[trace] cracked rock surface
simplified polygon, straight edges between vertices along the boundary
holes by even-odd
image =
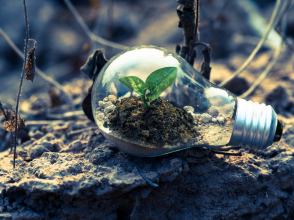
[[[28,151],[29,159],[24,160],[19,157],[17,161],[16,169],[12,170],[12,155],[8,155],[8,151],[2,152],[0,156],[0,219],[110,219],[200,219],[208,220],[219,219],[294,219],[294,213],[294,156],[292,137],[294,133],[294,120],[284,119],[286,125],[283,139],[277,144],[273,145],[264,151],[252,152],[243,149],[242,156],[226,156],[212,153],[205,149],[191,149],[155,158],[141,158],[128,155],[118,150],[109,143],[98,130],[89,131],[79,136],[78,140],[74,140],[66,145],[62,140],[60,135],[49,133],[38,139],[31,139],[23,144],[23,149]]]

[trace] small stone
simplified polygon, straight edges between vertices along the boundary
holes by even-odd
[[[194,113],[191,111],[187,111],[187,113],[191,114],[193,117]]]
[[[114,104],[110,101],[105,102],[101,101],[98,102],[99,106],[100,107],[101,107],[105,109],[107,107],[111,105],[112,105]]]
[[[215,117],[219,115],[219,109],[217,107],[213,106],[209,108],[208,111],[208,112],[211,116]]]
[[[206,123],[210,122],[212,118],[212,116],[206,113],[205,113],[201,115],[200,121]]]
[[[212,118],[212,122],[216,123],[217,121],[217,119],[216,118]]]
[[[182,108],[188,112],[192,112],[193,113],[194,112],[194,108],[191,106],[185,106]]]
[[[120,97],[119,100],[126,98],[129,98],[131,96],[131,92],[127,92],[127,93]]]
[[[101,109],[104,103],[103,101],[99,101],[98,104],[100,109]]]
[[[105,102],[109,101],[108,98],[109,97],[105,97],[103,100],[103,102]]]
[[[106,107],[104,111],[105,114],[107,114],[115,110],[116,108],[116,106],[115,105],[111,105],[107,107]]]
[[[201,118],[201,114],[193,114],[193,117],[195,121],[197,121]]]
[[[108,98],[108,100],[112,102],[114,105],[117,99],[117,97],[113,95],[109,95]]]
[[[99,113],[97,116],[98,120],[100,121],[104,120],[105,114],[103,113]]]
[[[44,133],[41,131],[38,130],[34,132],[32,131],[29,132],[29,136],[32,138],[36,139],[37,140],[44,136]]]
[[[216,118],[219,123],[223,124],[225,122],[225,118],[223,117],[218,117]]]

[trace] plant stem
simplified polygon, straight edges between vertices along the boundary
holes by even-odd
[[[22,85],[25,72],[25,67],[27,60],[28,41],[29,37],[29,31],[27,14],[26,1],[27,0],[23,0],[24,12],[25,16],[26,34],[25,43],[24,56],[25,54],[23,68],[22,72],[21,77],[18,94],[16,103],[15,116],[16,123],[15,124],[15,131],[14,148],[14,153],[13,164],[13,168],[15,168],[16,151],[17,139],[18,127],[17,129],[18,121],[18,114],[19,102]]]
[[[143,96],[142,94],[141,98],[144,104],[146,110],[147,109],[150,107],[150,98],[146,96],[146,94]]]

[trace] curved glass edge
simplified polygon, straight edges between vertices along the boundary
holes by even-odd
[[[133,50],[140,49],[156,49],[162,51],[165,57],[171,55],[178,59],[181,67],[185,69],[188,68],[187,75],[184,76],[185,81],[178,80],[177,85],[178,86],[172,85],[176,87],[187,85],[188,81],[192,82],[190,87],[190,89],[188,85],[188,91],[195,89],[195,85],[199,86],[199,82],[201,84],[203,97],[209,98],[210,102],[212,106],[216,106],[217,99],[221,96],[226,97],[230,97],[231,101],[228,107],[231,112],[230,121],[231,119],[231,124],[234,124],[234,115],[237,99],[235,95],[225,89],[220,88],[213,84],[208,81],[188,63],[181,57],[175,53],[166,49],[155,46],[145,45],[133,47],[121,52],[109,60],[100,72],[94,83],[92,90],[92,109],[94,116],[95,121],[99,128],[104,125],[96,118],[97,112],[97,103],[103,99],[101,98],[97,99],[97,95],[99,88],[98,84],[102,81],[103,75],[107,70],[113,61],[123,54]],[[163,154],[166,154],[193,147],[209,147],[214,148],[224,146],[229,143],[230,138],[228,138],[227,142],[220,145],[214,146],[210,145],[211,143],[207,145],[198,145],[186,146],[179,149],[175,148],[170,148],[168,152]],[[193,113],[198,116],[195,117],[200,117],[198,113],[206,113],[209,109],[208,107],[205,111]],[[198,82],[192,78],[193,74],[197,76]],[[172,88],[169,94],[172,94]],[[107,94],[101,96],[107,97]],[[205,123],[206,119],[202,121]],[[203,100],[199,100],[203,103]],[[229,120],[226,117],[225,120]],[[163,155],[162,153],[157,155]],[[233,127],[232,125],[228,127]],[[127,152],[130,154],[132,152]],[[168,96],[168,94],[165,95]],[[209,119],[212,120],[212,118]]]

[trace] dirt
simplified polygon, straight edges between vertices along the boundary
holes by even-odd
[[[154,144],[161,146],[168,144],[173,145],[181,141],[187,142],[190,139],[198,138],[199,135],[195,128],[198,126],[194,123],[193,116],[186,111],[174,105],[161,97],[151,101],[151,106],[145,111],[144,105],[140,97],[131,97],[129,98],[121,99],[121,101],[117,101],[115,110],[108,114],[104,123],[104,127],[108,127],[113,131],[119,133],[132,140]]]
[[[129,97],[127,98],[121,98],[111,105],[106,107],[101,104],[96,113],[98,119],[105,128],[109,128],[109,132],[119,138],[127,139],[131,142],[150,147],[181,148],[189,146],[224,146],[229,142],[231,135],[234,121],[231,114],[226,117],[219,113],[219,108],[212,106],[207,112],[209,113],[197,114],[194,113],[191,106],[187,106],[180,108],[173,103],[166,100],[161,97],[151,101],[151,107],[146,110],[140,97]]]
[[[106,140],[96,125],[83,116],[64,117],[64,113],[70,112],[70,106],[64,104],[57,107],[50,106],[50,98],[43,83],[37,83],[41,78],[37,76],[33,84],[29,82],[24,84],[20,115],[25,119],[26,127],[19,136],[18,155],[16,162],[16,170],[12,168],[12,158],[8,149],[11,143],[11,135],[3,130],[4,117],[0,115],[0,219],[54,220],[81,219],[122,220],[126,219],[159,220],[192,220],[196,219],[207,220],[271,220],[294,219],[294,116],[294,97],[293,52],[284,45],[281,55],[268,76],[246,100],[272,105],[279,118],[285,125],[283,136],[280,141],[261,151],[241,149],[241,156],[230,156],[214,153],[206,148],[194,148],[154,158],[141,158],[129,155],[119,150]],[[255,34],[242,7],[236,7],[237,1],[230,1],[224,9],[215,6],[223,1],[201,1],[200,35],[202,40],[211,44],[213,51],[211,82],[217,85],[230,75],[243,64],[257,44],[261,36]],[[80,36],[79,27],[67,8],[57,8],[44,3],[41,7],[32,8],[38,1],[31,3],[27,0],[30,25],[30,33],[38,42],[36,61],[40,68],[50,75],[60,76],[64,73],[77,72],[88,56],[87,52],[81,53],[81,48],[88,39],[86,35]],[[159,45],[174,50],[176,44],[183,44],[182,29],[177,28],[176,1],[132,1],[116,1],[114,22],[115,41],[129,46],[143,44]],[[1,41],[1,83],[1,102],[15,106],[14,100],[19,86],[19,74],[23,63],[12,51],[5,41]],[[274,50],[266,45],[257,55],[249,66],[227,88],[239,96],[252,84],[268,65]],[[3,1],[5,6],[0,14],[4,16],[1,26],[21,49],[23,43],[23,12],[22,5],[8,0]],[[80,77],[74,78],[69,74],[63,79],[68,82],[65,86],[74,98],[74,110],[80,111],[82,102],[92,81]],[[268,21],[274,5],[271,1],[255,0],[267,4],[258,10]],[[288,15],[287,34],[293,37],[293,18]],[[226,111],[225,106],[220,110],[225,121],[231,123],[231,113]],[[51,71],[45,69],[53,64],[57,64],[68,58],[73,57],[71,61],[57,66]],[[201,48],[197,48],[197,57],[194,68],[199,69],[201,59]],[[77,3],[77,8],[85,20],[90,9],[81,8]],[[208,134],[211,130],[210,125],[219,125],[212,121],[204,124],[198,122],[198,126],[207,126]],[[101,25],[101,29],[90,27],[95,33],[106,34]],[[114,55],[119,50],[107,48],[109,54]],[[238,44],[234,39],[234,34],[239,34],[241,38]],[[77,54],[85,57],[79,65]],[[221,16],[208,23],[219,11]],[[293,4],[288,10],[290,16],[294,9]],[[124,41],[118,39],[128,31],[129,35],[124,35]],[[96,24],[106,23],[108,19],[103,19]],[[216,138],[215,134],[210,134],[209,140]],[[35,121],[47,123],[32,125]],[[40,89],[32,91],[33,86]],[[42,19],[34,14],[43,15]],[[103,12],[108,5],[104,4]],[[46,22],[41,22],[47,16]],[[223,130],[220,125],[218,131]],[[98,46],[93,44],[95,50]]]

